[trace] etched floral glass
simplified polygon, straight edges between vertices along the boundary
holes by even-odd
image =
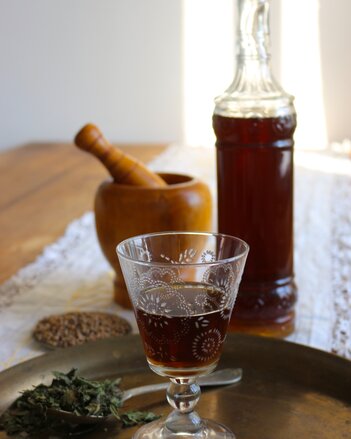
[[[169,377],[171,382],[167,391],[167,399],[174,410],[165,420],[159,420],[146,425],[139,429],[133,439],[208,438],[234,438],[233,433],[226,427],[213,421],[202,418],[193,410],[200,397],[200,388],[196,382],[198,376],[211,373],[216,367],[219,360],[249,248],[244,241],[227,235],[210,233],[174,232],[165,232],[138,236],[126,240],[118,245],[117,252],[138,325],[148,363],[151,369],[159,375]]]

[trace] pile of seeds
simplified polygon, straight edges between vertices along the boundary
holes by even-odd
[[[52,315],[43,319],[37,323],[33,333],[34,338],[39,342],[49,347],[55,348],[58,347],[62,348],[72,346],[79,345],[89,341],[94,341],[100,339],[104,339],[127,334],[131,332],[131,325],[124,319],[114,314],[99,312],[70,312],[58,315]]]

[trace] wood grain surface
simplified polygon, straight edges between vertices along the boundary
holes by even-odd
[[[95,190],[101,181],[109,178],[108,173],[95,158],[76,149],[73,144],[53,143],[32,143],[0,154],[0,213],[0,283],[4,282],[21,268],[35,259],[45,246],[53,242],[62,235],[67,225],[74,219],[79,217],[85,212],[92,209]],[[145,163],[150,161],[164,150],[166,145],[159,145],[119,145],[117,146]]]

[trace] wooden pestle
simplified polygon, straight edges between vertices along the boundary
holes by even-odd
[[[91,124],[87,124],[79,131],[74,140],[76,146],[85,151],[89,152],[94,155],[104,164],[116,183],[128,185],[148,187],[160,187],[168,185],[161,177],[154,173],[139,161],[117,148],[112,146],[104,136],[97,126]]]

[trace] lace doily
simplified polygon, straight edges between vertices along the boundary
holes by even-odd
[[[287,339],[351,358],[351,162],[347,158],[331,157],[321,154],[299,152],[295,156],[295,267],[299,296],[297,311],[296,332]],[[32,339],[31,332],[37,321],[48,315],[67,311],[88,310],[116,312],[131,322],[135,333],[137,329],[133,313],[122,309],[113,302],[113,272],[101,253],[96,236],[93,212],[88,212],[69,225],[64,235],[54,243],[45,248],[36,261],[20,270],[17,274],[0,286],[0,369],[4,368],[45,352]],[[176,172],[196,175],[208,183],[215,198],[215,149],[191,148],[172,146],[149,165],[154,169],[165,172]]]

